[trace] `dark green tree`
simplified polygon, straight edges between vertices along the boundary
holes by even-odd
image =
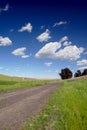
[[[61,76],[61,79],[67,79],[72,78],[73,74],[71,70],[68,68],[64,68],[66,69],[62,69],[61,71],[62,72],[58,74]]]
[[[78,71],[74,74],[74,77],[80,77],[82,74],[80,70],[76,70]]]
[[[82,76],[87,75],[87,69],[84,69],[83,74],[82,72]]]

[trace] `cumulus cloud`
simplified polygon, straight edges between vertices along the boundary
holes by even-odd
[[[71,61],[76,60],[79,58],[80,58],[81,53],[84,51],[84,48],[80,47],[82,48],[78,48],[75,44],[74,46],[66,46],[65,48],[61,49],[56,53],[55,54],[58,59],[67,60],[73,60]]]
[[[87,66],[82,67],[78,68],[78,70],[82,70],[87,69]]]
[[[47,28],[46,31],[38,36],[36,39],[40,42],[48,41],[51,37],[50,34],[50,32]]]
[[[63,44],[63,46],[68,46],[72,44],[72,42],[70,41],[65,41]]]
[[[51,62],[50,62],[43,63],[47,66],[49,67],[54,63]]]
[[[67,39],[67,37],[65,38],[62,40],[61,41],[61,42],[52,42],[48,43],[37,52],[35,56],[38,58],[47,58],[54,59],[69,60],[73,60],[71,61],[76,60],[81,57],[79,56],[83,53],[84,49],[85,48],[80,47],[79,49],[76,45],[70,46],[72,45],[64,47],[63,49],[58,49],[61,48],[61,43],[62,41],[66,41],[64,39]]]
[[[0,8],[0,13],[4,11],[5,12],[9,10],[9,4],[5,4],[7,5],[3,8]]]
[[[0,46],[8,46],[12,44],[12,42],[8,37],[4,37],[0,36]]]
[[[35,55],[36,57],[41,58],[55,58],[55,54],[57,50],[61,47],[61,43],[57,42],[52,42],[48,43],[38,51]]]
[[[11,53],[16,56],[20,56],[22,58],[28,58],[29,56],[30,55],[26,55],[25,52],[26,51],[26,47],[21,47],[23,48],[18,48]]]
[[[25,31],[32,32],[33,26],[32,27],[31,23],[26,24],[25,26],[21,27],[22,28],[17,31],[21,32]]]
[[[87,65],[87,60],[86,59],[82,59],[84,60],[77,61],[77,65],[82,66]]]
[[[65,36],[61,38],[59,42],[62,43],[68,41],[68,37],[66,36]]]
[[[68,24],[67,23],[67,21],[62,21],[54,23],[53,27],[64,25]]]
[[[63,46],[68,46],[72,44],[71,40],[70,42],[67,36],[65,36],[61,38],[59,42],[63,44]]]

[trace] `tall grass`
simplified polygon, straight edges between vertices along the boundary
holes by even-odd
[[[22,130],[87,130],[87,79],[82,79],[84,80],[72,81],[64,81],[58,91],[57,91],[51,96],[50,100],[47,105],[45,109],[40,113],[36,120],[30,119],[28,121],[25,126],[24,126]]]
[[[15,90],[23,88],[33,87],[37,86],[44,85],[52,83],[58,82],[58,80],[40,80],[30,79],[26,79],[14,77],[4,76],[0,76],[0,92],[4,92],[12,90]]]

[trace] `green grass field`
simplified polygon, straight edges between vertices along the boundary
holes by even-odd
[[[52,83],[58,82],[58,80],[40,80],[32,79],[24,78],[12,77],[1,75],[0,76],[0,92],[4,92],[8,91],[15,90],[23,88],[33,87],[37,86],[44,85]]]
[[[59,89],[53,94],[51,96],[50,100],[44,110],[38,115],[36,119],[29,119],[25,126],[24,126],[22,130],[87,130],[87,79],[81,79],[83,80],[71,81],[64,81]]]

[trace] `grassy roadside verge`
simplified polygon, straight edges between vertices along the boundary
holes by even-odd
[[[23,88],[28,88],[37,86],[49,84],[58,82],[58,80],[20,80],[22,79],[18,80],[19,79],[15,80],[12,81],[12,79],[10,80],[6,81],[8,80],[0,80],[0,92],[4,92],[8,91],[15,90]]]
[[[75,81],[64,81],[62,85],[58,91],[57,91],[53,94],[52,95],[49,102],[48,103],[45,109],[38,115],[37,119],[33,120],[34,119],[29,119],[25,126],[24,126],[22,130],[87,130],[87,79],[81,79],[83,80]]]

